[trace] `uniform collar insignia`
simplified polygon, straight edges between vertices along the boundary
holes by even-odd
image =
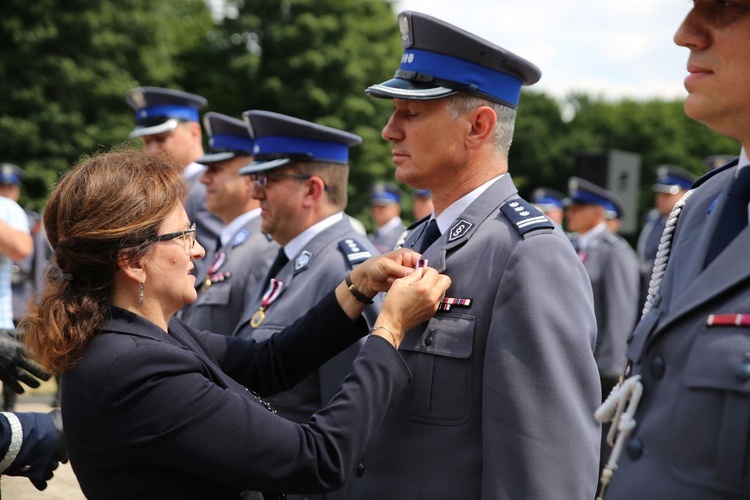
[[[468,232],[475,224],[463,218],[457,220],[449,230],[448,235],[448,242],[450,243],[459,239],[465,236]]]
[[[250,236],[250,232],[246,229],[243,229],[236,233],[232,240],[231,245],[232,249],[233,248],[243,243]]]
[[[313,255],[312,253],[304,249],[295,261],[294,266],[295,273],[305,268],[309,263]]]

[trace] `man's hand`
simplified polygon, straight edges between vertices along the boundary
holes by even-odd
[[[19,384],[22,382],[32,388],[37,388],[40,384],[40,380],[45,381],[49,379],[50,375],[42,370],[38,365],[30,360],[25,356],[23,344],[10,333],[6,330],[0,330],[0,380],[6,385],[13,389],[16,393],[20,394],[24,392],[24,388]]]

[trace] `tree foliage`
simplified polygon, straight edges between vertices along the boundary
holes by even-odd
[[[213,15],[204,0],[4,0],[0,5],[0,92],[0,160],[17,163],[49,185],[82,155],[122,144],[133,125],[131,110],[124,103],[125,92],[138,85],[166,86],[200,94],[209,99],[209,109],[237,117],[247,109],[267,109],[355,132],[364,138],[364,145],[352,151],[349,212],[368,221],[368,185],[377,180],[394,180],[389,146],[379,135],[393,107],[389,101],[365,96],[365,87],[392,77],[402,54],[392,0],[227,0],[220,3],[223,15]],[[650,188],[658,163],[674,163],[701,174],[703,158],[714,153],[737,153],[740,145],[685,117],[681,102],[656,100],[611,100],[580,94],[572,95],[562,102],[532,89],[523,90],[510,160],[511,170],[522,193],[542,184],[564,191],[578,153],[619,149],[641,154],[643,164],[641,210],[651,204]],[[27,193],[26,201],[42,205],[47,193]]]

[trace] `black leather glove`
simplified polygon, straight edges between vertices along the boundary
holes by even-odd
[[[13,335],[8,330],[0,330],[0,380],[6,385],[19,394],[23,393],[24,389],[19,382],[22,382],[32,388],[37,388],[40,384],[40,380],[45,381],[49,379],[50,375],[42,370],[38,365],[30,360],[25,356],[23,344]]]
[[[42,479],[30,479],[31,483],[40,491],[46,489],[48,480],[52,479],[54,471],[58,468],[60,462],[64,463],[68,462],[67,448],[66,447],[61,414],[60,409],[54,409],[48,413],[54,423],[57,433],[57,441],[56,445]]]

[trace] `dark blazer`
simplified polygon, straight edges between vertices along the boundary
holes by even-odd
[[[51,416],[45,413],[19,413],[11,412],[9,417],[0,414],[0,462],[5,460],[10,450],[11,442],[16,432],[15,440],[19,440],[20,447],[15,458],[2,473],[15,476],[23,476],[35,479],[43,479],[58,441],[58,434]],[[20,428],[13,429],[11,422],[14,416],[18,419],[15,423],[20,424]]]
[[[492,185],[463,212],[450,228],[423,253],[430,266],[451,276],[452,283],[445,297],[472,299],[470,307],[454,306],[451,310],[438,312],[433,319],[408,332],[399,349],[415,377],[403,395],[397,398],[347,486],[347,499],[408,499],[440,500],[471,499],[515,500],[524,499],[594,499],[599,451],[599,426],[591,415],[600,403],[600,385],[593,354],[596,330],[591,287],[587,274],[564,233],[519,196],[508,173]],[[406,239],[404,247],[419,247],[426,219]]]
[[[750,499],[750,330],[746,320],[742,325],[732,324],[737,314],[750,315],[750,227],[746,227],[707,268],[703,268],[708,246],[726,197],[724,190],[735,176],[736,162],[723,170],[712,172],[700,180],[679,217],[658,303],[641,320],[634,331],[627,355],[633,362],[633,373],[640,375],[644,390],[635,418],[637,425],[626,444],[606,496],[607,500],[637,499]],[[712,315],[729,315],[730,321],[710,321]]]
[[[407,384],[410,373],[397,353],[383,338],[369,337],[334,403],[316,414],[314,420],[302,425],[284,419],[268,410],[264,403],[241,383],[263,396],[290,388],[318,365],[362,336],[365,328],[361,320],[355,325],[341,311],[332,292],[311,313],[271,340],[261,343],[193,330],[178,319],[171,320],[168,334],[140,316],[113,307],[111,318],[87,348],[78,364],[62,376],[62,411],[70,459],[84,494],[90,499],[236,499],[246,489],[275,493],[309,491],[320,492],[340,487],[372,433],[377,428],[390,401]]]
[[[207,270],[205,266],[196,279],[197,300],[191,304],[187,304],[181,311],[181,318],[192,327],[199,330],[206,330],[230,336],[265,276],[278,251],[278,244],[269,240],[261,230],[261,217],[257,216],[250,220],[235,234],[230,242],[218,250],[224,256],[214,271],[210,286],[206,286]],[[217,263],[215,253],[214,261],[210,267]]]

